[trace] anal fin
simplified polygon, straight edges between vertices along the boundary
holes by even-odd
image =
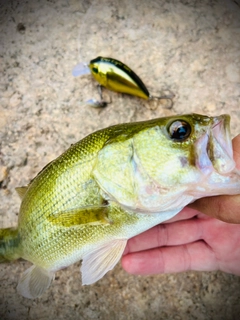
[[[54,273],[46,270],[40,267],[33,265],[24,272],[18,284],[17,289],[18,293],[25,297],[30,299],[34,299],[42,295],[49,287],[51,283],[54,278]]]
[[[83,255],[82,260],[81,273],[82,271],[82,285],[88,285],[94,283],[100,279],[117,264],[121,257],[123,253],[127,243],[127,239],[117,239],[119,240],[114,240],[98,247],[94,250],[87,254]]]

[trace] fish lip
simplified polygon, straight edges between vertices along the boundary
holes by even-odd
[[[214,169],[220,174],[227,174],[232,171],[235,167],[235,163],[233,159],[233,151],[231,138],[230,133],[230,118],[227,114],[214,118],[214,122],[211,129],[211,133],[209,145],[210,153],[212,158],[211,159]]]
[[[196,146],[196,166],[206,175],[216,172],[221,175],[225,175],[232,171],[235,167],[235,163],[233,159],[233,152],[232,143],[230,135],[230,117],[227,115],[223,115],[212,118],[212,124],[208,130],[197,140]]]
[[[223,149],[232,160],[233,158],[233,151],[231,138],[230,134],[230,130],[229,121],[230,121],[229,116],[223,118],[224,115],[222,115],[219,121],[219,117],[216,118],[216,123],[214,123],[212,127],[212,131],[213,135],[217,142],[221,145]]]

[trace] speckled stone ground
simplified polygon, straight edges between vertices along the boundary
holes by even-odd
[[[195,112],[213,115],[227,112],[231,115],[233,136],[240,132],[240,8],[236,1],[189,1],[99,0],[6,1],[0,0],[0,212],[0,227],[16,226],[20,201],[14,188],[28,183],[43,166],[60,154],[71,144],[94,130],[116,123],[140,120],[179,113]],[[207,273],[194,272],[144,277],[128,275],[119,265],[93,286],[81,287],[79,263],[56,273],[56,279],[48,291],[41,298],[31,301],[21,297],[15,291],[20,274],[29,266],[28,262],[18,261],[11,264],[0,264],[0,319],[139,319],[215,319],[230,320],[239,319],[240,309],[240,277],[218,272]],[[105,109],[100,111],[86,106],[85,101],[97,96],[96,84],[91,77],[73,78],[70,71],[79,61],[88,61],[99,55],[111,56],[128,64],[144,81],[154,95],[170,90],[175,93],[174,108],[170,110],[158,105],[129,96],[104,91],[105,99],[112,98],[112,103]]]

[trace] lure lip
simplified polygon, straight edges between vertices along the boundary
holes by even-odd
[[[88,63],[84,62],[82,62],[78,64],[72,69],[72,74],[74,77],[83,76],[81,75],[91,74],[91,71],[89,67]]]

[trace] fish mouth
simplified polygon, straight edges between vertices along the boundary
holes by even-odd
[[[233,151],[231,138],[230,133],[230,116],[225,114],[220,116],[212,118],[212,124],[207,132],[204,133],[198,140],[196,144],[196,164],[197,168],[207,175],[212,173],[214,171],[221,175],[226,175],[232,171],[235,167],[235,163],[233,159]]]

